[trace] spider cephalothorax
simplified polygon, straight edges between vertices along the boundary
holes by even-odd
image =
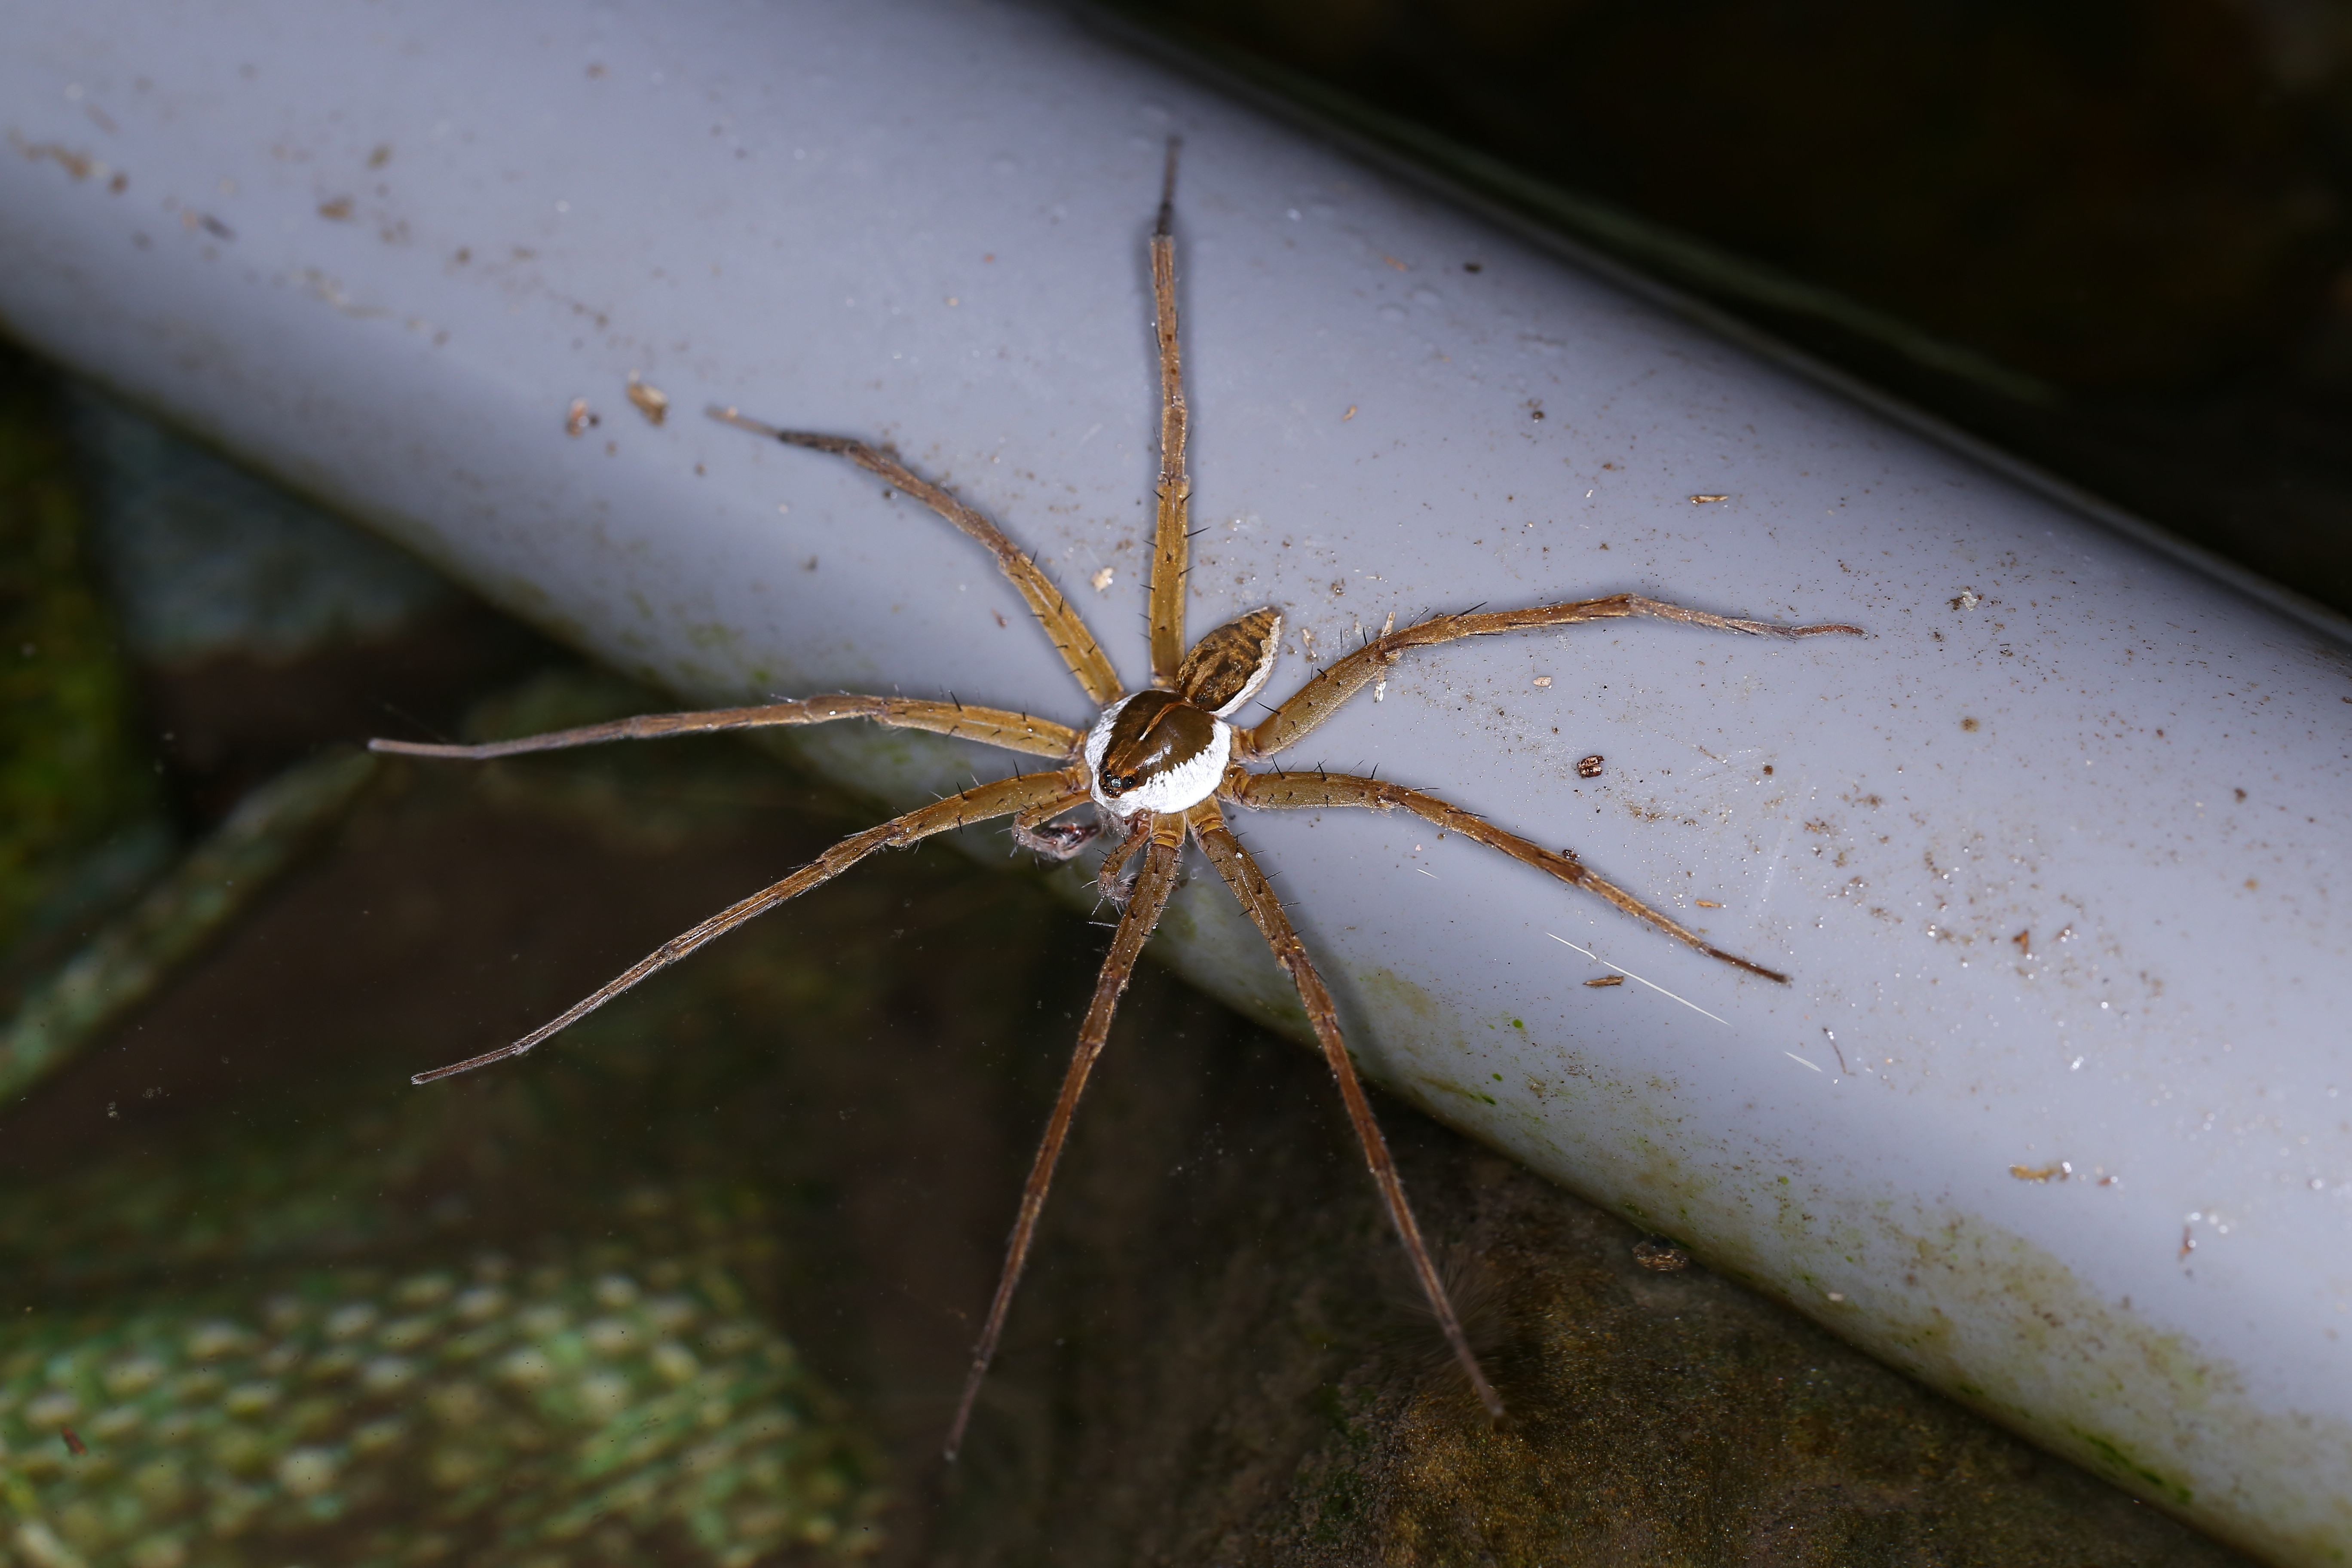
[[[1084,730],[1024,712],[944,701],[841,694],[702,712],[661,714],[474,747],[374,741],[375,750],[476,760],[618,740],[856,719],[953,735],[1054,759],[1051,769],[979,785],[850,837],[809,865],[677,937],[536,1031],[497,1050],[416,1077],[421,1084],[523,1053],[649,975],[748,920],[836,876],[867,855],[981,821],[1009,818],[1015,840],[1057,860],[1075,855],[1100,829],[1055,820],[1089,805],[1119,830],[1100,873],[1124,909],[1024,1194],[1005,1261],[947,1440],[952,1458],[1005,1320],[1066,1134],[1136,960],[1164,910],[1187,838],[1202,849],[1287,972],[1350,1116],[1377,1189],[1456,1358],[1490,1414],[1502,1404],[1474,1356],[1422,1237],[1343,1041],[1336,1006],[1265,877],[1224,822],[1224,807],[1403,809],[1585,890],[1704,952],[1771,982],[1787,977],[1719,948],[1596,874],[1571,852],[1550,850],[1426,793],[1362,776],[1249,767],[1291,746],[1412,649],[1477,636],[1642,615],[1717,630],[1788,637],[1858,630],[1843,625],[1792,626],[1719,616],[1628,594],[1506,611],[1442,616],[1383,635],[1326,667],[1246,731],[1230,721],[1264,687],[1275,662],[1283,620],[1267,607],[1213,630],[1187,651],[1183,642],[1190,497],[1171,229],[1176,148],[1172,141],[1150,256],[1161,389],[1160,465],[1150,608],[1150,687],[1126,692],[1091,630],[1032,560],[988,520],[884,452],[854,438],[774,428],[714,407],[713,417],[787,445],[842,455],[929,508],[992,552],[1098,712]]]
[[[1268,607],[1221,626],[1197,643],[1176,671],[1172,689],[1153,689],[1124,696],[1105,708],[1088,732],[1084,750],[1093,801],[1105,812],[1122,820],[1140,812],[1182,813],[1213,795],[1237,750],[1236,732],[1226,721],[1263,688],[1274,667],[1282,621],[1278,612]]]

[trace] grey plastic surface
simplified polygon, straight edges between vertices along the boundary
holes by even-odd
[[[1276,696],[1386,616],[1634,590],[1734,615],[1861,622],[1873,637],[1780,647],[1661,625],[1597,625],[1417,654],[1304,746],[1302,761],[1378,767],[1554,845],[1796,981],[1783,989],[1694,955],[1531,871],[1407,819],[1262,814],[1241,821],[1340,991],[1367,1069],[1402,1094],[2170,1509],[2282,1563],[2339,1563],[2352,1549],[2352,1074],[2344,882],[2352,668],[2343,646],[1417,189],[1339,156],[1047,10],[954,3],[466,7],[436,0],[7,0],[0,62],[0,315],[10,331],[394,536],[538,624],[697,700],[857,689],[959,695],[1083,723],[1086,702],[981,552],[854,469],[706,423],[702,405],[891,442],[1033,548],[1138,681],[1154,422],[1144,250],[1165,134],[1187,136],[1178,233],[1196,455],[1195,632],[1265,602],[1293,617]],[[1196,878],[1160,939],[1204,984],[1263,1005],[1277,984],[1217,885]],[[941,743],[841,732],[817,753],[898,799],[949,785],[971,755]],[[657,426],[625,395],[632,372],[670,401]]]

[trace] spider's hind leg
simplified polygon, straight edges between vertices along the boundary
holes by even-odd
[[[411,1078],[413,1083],[422,1085],[521,1055],[656,973],[761,914],[832,879],[877,850],[910,846],[930,837],[1010,815],[1043,811],[1049,816],[1084,802],[1084,794],[1072,795],[1068,773],[1056,772],[1016,776],[961,792],[845,838],[799,870],[679,934],[538,1029],[503,1047]]]
[[[1214,799],[1192,806],[1186,818],[1194,837],[1266,941],[1277,963],[1290,977],[1337,1084],[1376,1187],[1438,1324],[1475,1394],[1495,1421],[1504,1418],[1503,1403],[1480,1364],[1407,1199],[1389,1151],[1342,1038],[1335,1004],[1265,876],[1225,825]]]
[[[1185,825],[1184,818],[1139,813],[1149,845],[1134,898],[1125,910],[1107,955],[1069,1066],[1024,1186],[1000,1276],[947,1439],[944,1457],[952,1463],[961,1444],[980,1387],[1000,1342],[1010,1306],[1035,1236],[1038,1219],[1082,1092],[1107,1041],[1115,1010],[1144,945],[1160,917],[1174,882]]]
[[[1320,772],[1274,773],[1241,772],[1230,777],[1223,797],[1238,805],[1261,808],[1316,809],[1352,806],[1378,811],[1402,808],[1444,829],[1494,848],[1596,896],[1707,956],[1778,984],[1790,984],[1788,975],[1708,942],[1705,938],[1592,871],[1571,850],[1552,851],[1432,795],[1380,780]]]

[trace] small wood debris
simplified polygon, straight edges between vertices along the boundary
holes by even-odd
[[[564,427],[567,435],[575,438],[581,437],[589,429],[601,424],[600,416],[593,413],[584,398],[574,398],[568,407]]]
[[[1623,983],[1623,976],[1617,974],[1611,974],[1587,980],[1583,983],[1587,987],[1601,988],[1618,986]]]
[[[2042,1167],[2030,1167],[2014,1163],[2008,1169],[2013,1178],[2024,1181],[2045,1183],[2054,1179],[2063,1181],[2073,1174],[2071,1162],[2060,1161]]]
[[[1580,777],[1590,779],[1601,776],[1604,760],[1601,754],[1595,753],[1580,758],[1577,764],[1577,772]]]
[[[1533,685],[1538,689],[1549,689],[1553,683],[1553,678],[1548,675],[1534,677]]]
[[[654,426],[658,426],[665,423],[670,401],[664,393],[642,380],[638,372],[633,370],[628,373],[625,393],[629,402]]]
[[[1350,405],[1342,416],[1342,423],[1353,418],[1359,410],[1358,405]]]
[[[1727,494],[1693,494],[1688,498],[1693,504],[1702,504],[1723,501],[1729,499]]]
[[[1721,902],[1702,899],[1695,900],[1696,907],[1709,909],[1719,909],[1725,907]]]
[[[88,1450],[86,1444],[70,1426],[60,1426],[60,1436],[70,1455],[76,1458],[86,1457]]]
[[[1107,592],[1115,578],[1115,567],[1105,566],[1092,575],[1089,580],[1092,586],[1097,593]]]

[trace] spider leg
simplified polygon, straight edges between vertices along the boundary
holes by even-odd
[[[1174,883],[1185,822],[1181,816],[1163,816],[1154,819],[1145,865],[1113,939],[1070,1064],[1025,1184],[1001,1276],[945,1445],[945,1456],[951,1463],[961,1443],[980,1385],[998,1345],[1010,1304],[1033,1242],[1038,1219],[1080,1096],[1107,1040],[1118,1002],[1129,982],[1140,952],[1160,918]]]
[[[1168,142],[1162,195],[1150,247],[1161,400],[1160,470],[1157,483],[1158,512],[1150,599],[1149,629],[1152,682],[1160,688],[1172,688],[1185,654],[1184,622],[1188,569],[1190,484],[1187,462],[1188,412],[1181,379],[1178,316],[1173,280],[1172,203],[1181,139],[1171,135]]]
[[[1708,943],[1700,936],[1596,874],[1570,851],[1551,851],[1427,793],[1369,778],[1323,773],[1261,773],[1234,769],[1224,781],[1223,796],[1240,805],[1265,808],[1362,807],[1375,810],[1405,809],[1444,829],[1488,846],[1602,899],[1709,956],[1774,982],[1789,984],[1789,976]]]
[[[767,727],[811,724],[852,718],[956,736],[1034,754],[1066,756],[1076,751],[1079,731],[1028,714],[948,702],[847,694],[837,694],[760,706],[640,716],[600,724],[475,745],[434,744],[383,739],[370,741],[370,751],[428,758],[478,761],[626,740],[641,740]]]
[[[1135,874],[1121,875],[1121,869],[1150,836],[1152,830],[1152,819],[1149,815],[1139,812],[1128,819],[1123,837],[1106,854],[1098,868],[1097,883],[1101,896],[1115,906],[1123,907],[1134,894]]]
[[[1121,694],[1122,687],[1106,654],[1077,612],[1030,557],[992,522],[947,490],[921,479],[889,455],[854,438],[779,428],[748,418],[733,408],[712,406],[705,411],[719,422],[786,444],[840,455],[887,481],[888,485],[919,501],[993,552],[1004,575],[1013,584],[1083,689],[1097,707],[1106,706]]]
[[[1380,1194],[1448,1342],[1491,1419],[1501,1420],[1504,1406],[1470,1346],[1407,1201],[1384,1140],[1342,1039],[1334,1004],[1267,879],[1225,824],[1213,799],[1192,807],[1187,817],[1194,835],[1269,944],[1278,963],[1290,976],[1337,1083]]]
[[[1304,737],[1361,689],[1394,665],[1405,651],[1467,637],[1591,620],[1650,616],[1712,629],[1794,638],[1831,633],[1864,635],[1859,627],[1840,624],[1797,626],[1727,617],[1631,595],[1492,613],[1439,616],[1379,638],[1324,668],[1248,734],[1250,747],[1257,755],[1271,755]]]
[[[1065,809],[1087,798],[1065,772],[1020,775],[962,792],[853,836],[832,847],[808,866],[674,938],[539,1029],[498,1050],[412,1077],[412,1083],[424,1085],[524,1053],[655,973],[751,919],[835,877],[875,850],[907,846],[936,834],[1061,800]]]

